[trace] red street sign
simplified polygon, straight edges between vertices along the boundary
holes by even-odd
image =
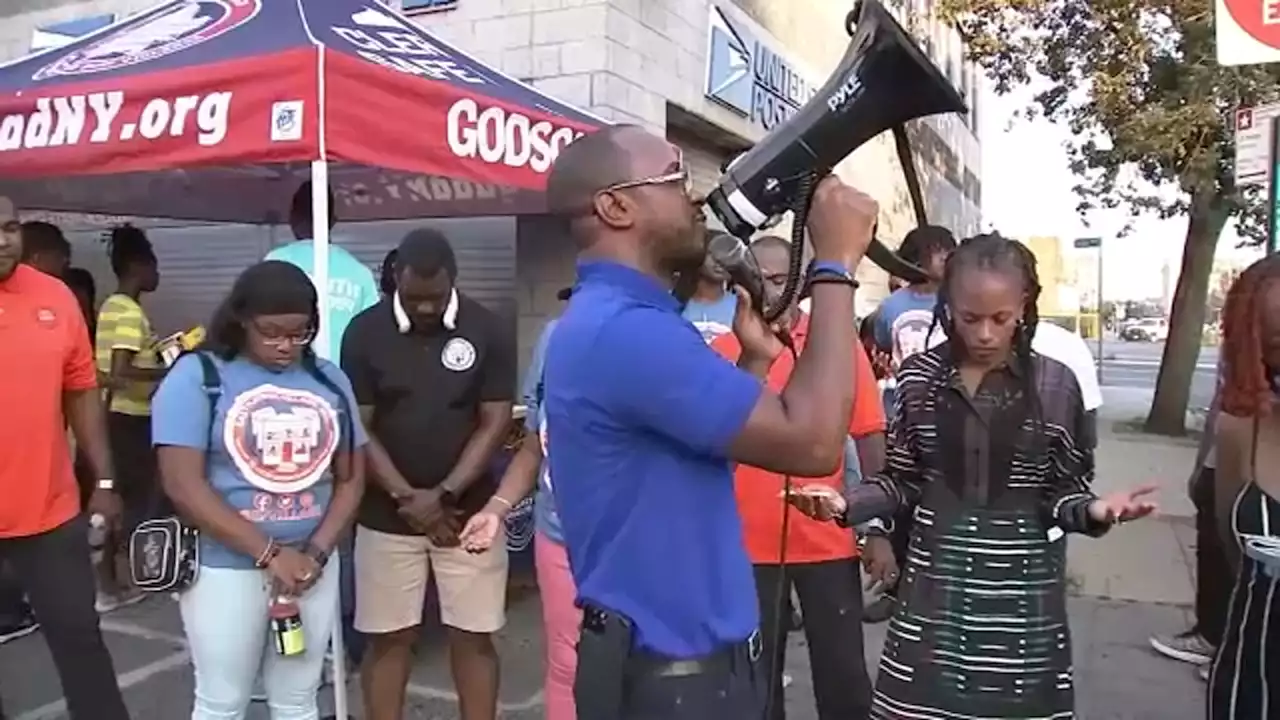
[[[1270,47],[1280,49],[1280,3],[1275,0],[1222,0],[1232,18],[1242,30],[1259,42]]]
[[[1244,108],[1236,110],[1236,131],[1243,131],[1253,128],[1253,116],[1252,109],[1248,108]]]

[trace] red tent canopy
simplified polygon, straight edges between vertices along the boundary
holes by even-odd
[[[436,39],[399,14],[369,0],[174,0],[60,48],[0,65],[0,193],[20,208],[238,222],[278,222],[299,182],[308,177],[312,160],[329,160],[329,180],[345,221],[534,212],[541,210],[544,178],[560,147],[604,122],[500,73]]]

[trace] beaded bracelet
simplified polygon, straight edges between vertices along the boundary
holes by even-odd
[[[262,569],[266,568],[270,563],[280,553],[280,547],[274,538],[269,538],[266,546],[255,562],[255,567]]]

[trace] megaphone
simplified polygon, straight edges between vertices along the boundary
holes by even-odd
[[[895,130],[911,119],[948,112],[967,113],[967,106],[958,92],[878,0],[861,0],[845,20],[852,40],[836,70],[816,94],[794,115],[750,149],[730,162],[705,202],[732,236],[708,244],[708,254],[750,293],[764,284],[746,279],[760,274],[744,244],[754,232],[777,222],[788,210],[794,213],[792,244],[799,249],[813,191],[818,181],[857,148],[886,130]],[[878,241],[873,241],[866,257],[891,274],[917,282],[928,277],[923,270],[905,261]],[[753,294],[753,301],[769,321],[776,320],[795,297],[800,279],[802,252],[792,252],[790,271],[782,294],[775,306],[765,308],[763,298]]]

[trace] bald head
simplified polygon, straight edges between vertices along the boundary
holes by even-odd
[[[788,272],[792,247],[791,243],[780,237],[772,235],[764,235],[752,241],[749,246],[752,253],[765,276],[780,274],[784,275]]]
[[[560,152],[549,173],[547,184],[547,199],[549,212],[560,217],[573,218],[589,210],[594,195],[601,189],[630,179],[630,153],[626,146],[626,136],[646,133],[642,128],[632,125],[618,125],[608,127],[573,141]]]

